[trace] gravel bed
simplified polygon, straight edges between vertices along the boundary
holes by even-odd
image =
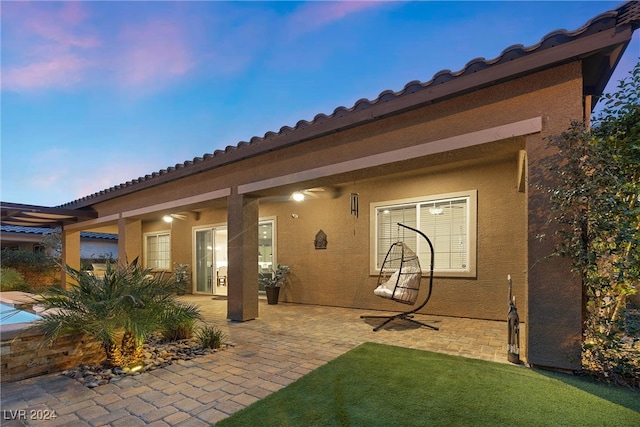
[[[215,353],[225,348],[228,344],[218,349],[202,348],[196,338],[174,341],[163,341],[157,337],[152,337],[143,346],[143,359],[141,365],[138,369],[133,369],[116,367],[112,368],[107,367],[105,361],[101,364],[83,364],[63,371],[62,375],[70,377],[91,388],[117,381],[127,376],[133,376],[167,366],[178,360],[190,360],[197,357]]]

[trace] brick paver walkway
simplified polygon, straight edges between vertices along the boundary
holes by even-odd
[[[268,305],[261,299],[259,319],[240,323],[226,321],[226,302],[200,296],[186,296],[186,300],[200,305],[208,323],[222,328],[232,346],[220,352],[188,361],[181,361],[167,367],[90,389],[70,378],[54,374],[1,385],[2,426],[42,425],[51,426],[202,426],[211,425],[292,382],[309,372],[362,343],[368,341],[445,353],[506,363],[507,325],[501,322],[418,315],[417,319],[439,327],[439,331],[416,327],[403,322],[394,322],[378,332],[371,331],[378,322],[360,319],[361,314],[380,314],[375,312],[342,308],[292,304]],[[32,419],[50,413],[55,410],[56,418],[52,420]],[[18,420],[12,419],[23,414],[26,419]]]

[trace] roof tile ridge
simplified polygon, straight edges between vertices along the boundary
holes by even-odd
[[[616,26],[631,24],[634,29],[640,28],[640,1],[633,0],[626,2],[617,9]]]

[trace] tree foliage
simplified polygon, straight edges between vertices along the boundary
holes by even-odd
[[[51,288],[39,296],[38,303],[48,310],[36,324],[51,342],[61,335],[71,333],[86,333],[101,343],[108,361],[113,366],[130,367],[140,362],[142,345],[144,341],[151,333],[165,329],[167,325],[182,324],[202,318],[196,306],[179,301],[175,294],[175,285],[172,281],[154,277],[149,270],[138,266],[137,259],[128,265],[108,263],[104,277],[100,278],[94,276],[89,272],[74,269],[67,266],[68,275],[77,283],[70,285],[69,289]]]
[[[58,282],[59,269],[55,259],[44,252],[39,252],[29,251],[22,249],[2,249],[0,257],[0,264],[2,268],[11,269],[18,271],[29,285],[28,289],[38,289]]]
[[[11,268],[6,268],[0,267],[0,291],[29,291],[30,289],[29,284],[25,280],[21,273],[15,269]]]
[[[628,298],[637,292],[640,280],[640,63],[638,63],[629,77],[620,82],[615,93],[605,95],[603,107],[589,130],[581,123],[573,123],[568,130],[550,141],[558,150],[560,162],[548,166],[558,184],[549,190],[553,208],[553,220],[560,225],[561,242],[555,254],[571,257],[573,268],[582,277],[586,299],[583,367],[601,377],[613,379],[620,383],[640,385],[640,345],[637,320],[628,309]]]

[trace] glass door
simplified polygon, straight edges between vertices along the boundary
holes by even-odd
[[[195,271],[196,293],[203,293],[219,295],[227,295],[227,231],[226,227],[215,227],[195,230],[194,242],[195,248],[194,252],[195,256]]]
[[[214,255],[213,229],[195,230],[195,269],[196,293],[213,293],[213,281],[214,277],[213,273]]]
[[[219,226],[196,229],[194,231],[194,267],[195,293],[200,293],[218,295],[227,295],[228,285],[228,271],[227,248],[228,231],[226,226]],[[275,256],[275,220],[265,220],[259,222],[259,237],[258,270],[260,277],[271,276],[274,268]],[[260,286],[259,290],[264,292],[264,287]]]
[[[258,259],[259,277],[272,277],[273,271],[275,269],[274,262],[275,247],[274,246],[274,220],[268,220],[259,222],[259,231],[258,242],[259,248]],[[259,291],[264,291],[264,287],[261,283],[259,286]]]
[[[219,295],[227,295],[228,283],[227,272],[228,268],[227,255],[227,239],[228,233],[225,227],[214,228],[214,269],[215,275],[214,290],[214,294]]]

